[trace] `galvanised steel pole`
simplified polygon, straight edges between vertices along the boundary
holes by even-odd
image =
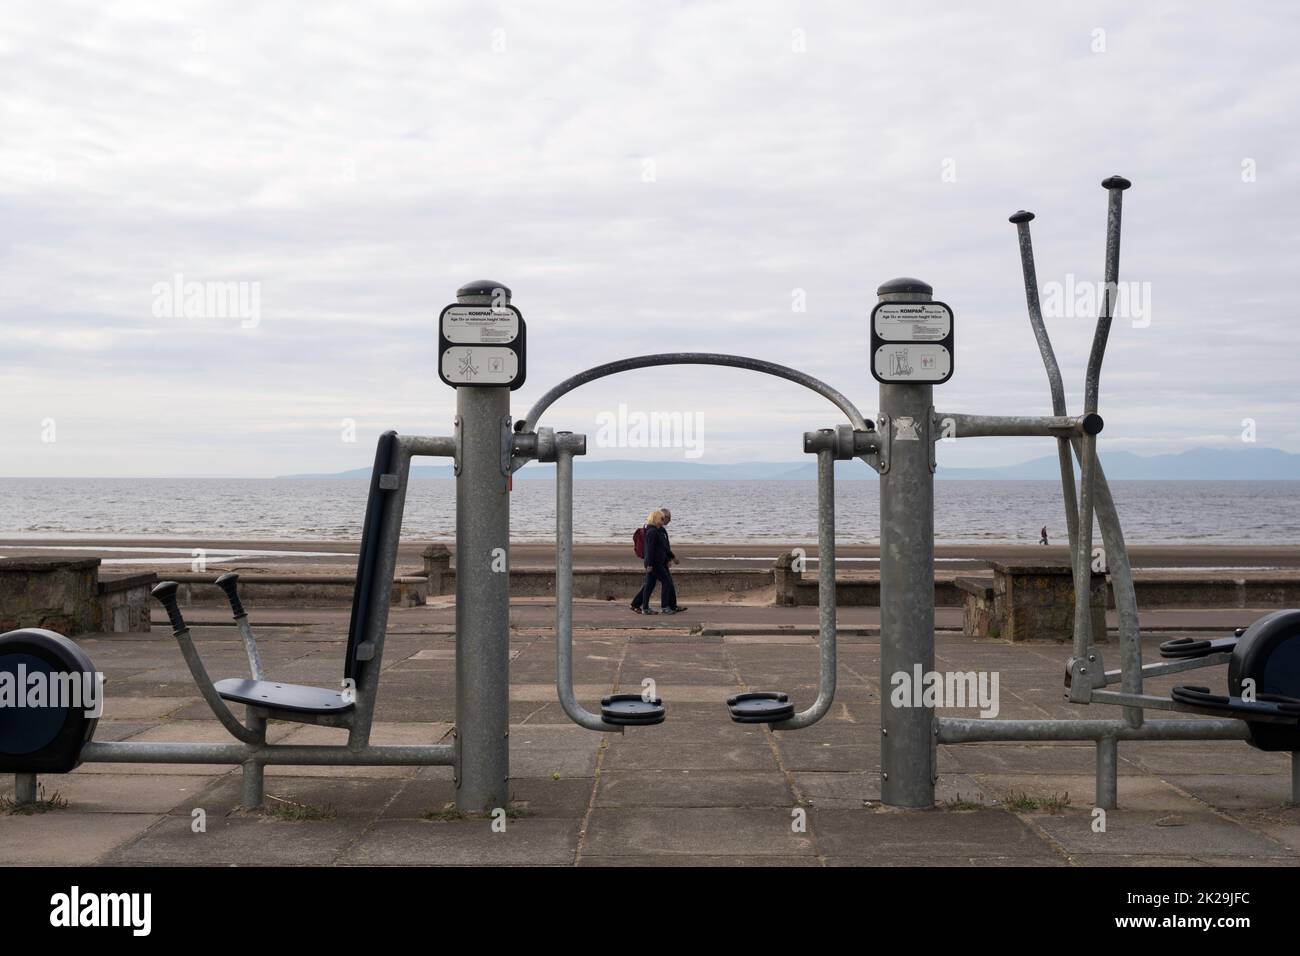
[[[920,688],[913,687],[917,677],[934,670],[934,587],[933,570],[934,520],[933,473],[930,466],[933,386],[928,384],[880,384],[879,411],[888,434],[888,466],[880,478],[881,727],[881,789],[883,804],[901,808],[932,808],[935,790],[931,762],[934,708],[919,706]],[[916,279],[895,279],[878,287],[880,302],[930,302],[933,288]],[[895,674],[904,674],[913,690],[903,707],[892,705]]]
[[[487,811],[508,806],[509,658],[509,457],[502,444],[510,440],[510,390],[505,387],[462,386],[457,388],[458,468],[456,476],[456,806],[463,811]],[[509,290],[491,283],[473,283],[457,291],[459,305],[505,305],[510,303]]]

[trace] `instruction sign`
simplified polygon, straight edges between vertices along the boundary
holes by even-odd
[[[520,315],[514,308],[505,307],[455,305],[444,310],[440,318],[441,334],[449,342],[459,344],[486,344],[509,343],[519,336]]]
[[[507,387],[513,390],[523,385],[525,375],[525,350],[526,328],[522,315],[515,306],[470,305],[455,304],[444,307],[439,318],[439,375],[443,382],[453,387]]]
[[[954,323],[952,310],[943,302],[883,302],[876,305],[871,314],[872,375],[876,380],[885,383],[941,384],[949,379],[953,372]]]

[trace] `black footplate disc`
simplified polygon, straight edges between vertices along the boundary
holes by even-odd
[[[608,724],[631,726],[660,724],[665,720],[666,710],[661,699],[656,697],[648,700],[637,694],[614,694],[601,699],[601,716]]]
[[[781,692],[752,692],[733,696],[726,701],[732,720],[739,723],[774,723],[784,721],[794,717],[794,706],[790,703],[786,694]]]

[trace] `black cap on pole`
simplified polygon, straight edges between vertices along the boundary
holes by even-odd
[[[502,283],[491,280],[482,279],[467,283],[457,290],[457,298],[477,297],[492,298],[501,296],[507,304],[510,300],[512,294],[510,289]]]
[[[878,287],[877,294],[882,296],[888,294],[915,293],[933,295],[933,289],[931,285],[919,279],[908,277],[900,277],[885,282]]]

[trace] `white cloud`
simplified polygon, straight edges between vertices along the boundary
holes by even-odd
[[[749,3],[713,4],[157,5],[45,3],[9,20],[0,46],[0,205],[7,225],[0,313],[6,384],[0,408],[0,474],[269,474],[340,469],[367,464],[369,439],[383,427],[447,434],[455,398],[436,378],[434,318],[462,281],[487,276],[510,284],[529,323],[529,382],[514,398],[516,416],[565,374],[613,358],[659,350],[730,350],[805,368],[875,410],[864,329],[877,284],[900,273],[925,277],[957,312],[957,375],[935,395],[941,409],[991,413],[1048,410],[1046,383],[1027,323],[1010,211],[1032,208],[1040,282],[1100,277],[1105,203],[1100,178],[1127,174],[1122,277],[1152,283],[1152,326],[1115,325],[1102,383],[1103,438],[1137,450],[1238,434],[1243,416],[1257,419],[1260,443],[1298,450],[1292,268],[1297,253],[1296,12],[1281,2],[1209,9],[1191,17],[1177,4],[1102,3],[1084,11],[1018,2],[975,7]],[[618,402],[703,412],[718,460],[796,458],[801,432],[835,422],[835,410],[794,386],[695,368],[625,376],[591,385],[555,408],[553,424],[577,427]],[[260,283],[263,318],[254,330],[233,321],[154,318],[149,290],[178,272],[198,280]],[[1089,320],[1050,322],[1076,409],[1091,335]],[[1004,462],[1037,454],[1036,444],[958,443],[952,465]],[[337,441],[342,418],[358,420],[358,445]],[[40,421],[60,421],[58,443],[41,443]],[[806,290],[808,312],[791,313],[791,289]],[[1094,28],[1106,29],[1106,53],[1091,53]],[[794,29],[805,31],[806,53],[791,48]],[[1256,163],[1257,181],[1241,182],[1246,159]]]

